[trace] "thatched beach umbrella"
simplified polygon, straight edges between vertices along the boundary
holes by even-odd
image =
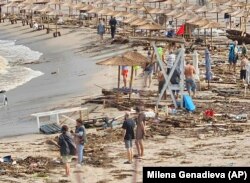
[[[197,5],[191,5],[187,7],[186,6],[185,10],[190,10],[188,11],[192,10],[191,11],[201,8],[201,6]]]
[[[146,62],[147,62],[147,58],[142,56],[140,53],[132,53],[126,52],[126,53],[120,56],[113,57],[97,63],[97,65],[115,66],[118,66],[118,88],[120,88],[120,83],[121,67],[119,66],[131,66],[132,68],[131,71],[130,88],[130,92],[132,89],[133,73],[134,69],[133,67],[136,66],[145,66]],[[131,91],[129,97],[130,98],[131,96]]]
[[[175,8],[178,8],[184,10],[184,8],[188,7],[191,5],[189,3],[185,2],[180,2],[179,4],[175,5]]]
[[[238,3],[234,0],[231,0],[223,4],[226,6],[230,6],[231,8],[234,4]]]
[[[12,14],[14,14],[14,8],[17,8],[18,4],[19,3],[13,2],[10,3],[3,6],[6,7],[7,7],[7,11],[8,13],[8,8],[12,8],[11,9]]]
[[[217,23],[219,19],[219,15],[218,14],[223,10],[218,6],[215,7],[211,9],[213,10],[208,11],[211,13],[216,13],[217,17],[216,15],[217,19]]]
[[[88,6],[84,6],[84,7],[79,9],[79,10],[84,11],[88,11],[94,8],[95,8],[95,7],[91,5],[86,5]]]
[[[118,17],[126,17],[129,13],[125,11],[120,11],[122,12],[117,12],[115,16]]]
[[[162,3],[168,6],[170,6],[171,11],[172,10],[174,5],[175,5],[178,3],[174,0],[169,0],[162,2]]]
[[[55,23],[56,27],[54,35],[56,37],[57,35],[62,35],[60,34],[59,34],[58,29],[58,22],[57,24],[58,20],[58,16],[62,16],[63,14],[63,12],[59,10],[54,10],[47,13],[48,16],[54,16],[55,18]],[[49,28],[49,19],[48,21],[48,30]]]
[[[70,1],[66,2],[61,6],[68,7],[69,11],[69,17],[71,14],[72,10],[74,6],[74,4]]]
[[[57,8],[57,4],[59,7],[59,11],[61,9],[61,5],[64,3],[60,0],[52,0],[47,4],[50,5],[54,5],[55,7],[56,10]]]
[[[220,23],[216,22],[212,22],[212,21],[207,24],[201,27],[204,29],[211,29],[211,47],[213,43],[213,41],[212,37],[213,39],[212,30],[214,28],[222,28],[223,27]]]
[[[206,18],[206,12],[208,12],[209,11],[207,7],[208,6],[203,6],[195,10],[196,13],[203,13]]]
[[[89,10],[87,10],[87,13],[92,14],[90,13],[96,14],[103,9],[101,8],[93,8]],[[81,8],[81,10],[82,10],[82,9]]]
[[[37,0],[32,3],[34,4],[44,4],[42,5],[49,3],[49,0]]]
[[[113,8],[115,11],[116,7],[120,6],[120,3],[114,2],[111,3],[107,5],[110,7],[114,7]]]

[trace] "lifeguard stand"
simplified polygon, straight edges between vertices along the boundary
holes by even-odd
[[[172,42],[181,44],[181,48],[180,48],[175,62],[168,76],[165,72],[163,72],[163,74],[165,79],[165,83],[156,103],[156,107],[158,108],[158,106],[166,90],[168,91],[171,97],[173,103],[176,109],[178,107],[176,99],[172,91],[175,90],[179,90],[181,99],[180,102],[182,109],[183,107],[183,103],[184,83],[184,72],[185,60],[184,55],[185,57],[185,51],[184,46],[185,40],[182,38],[170,38],[150,37],[132,37],[129,39],[144,40],[149,41],[151,46],[152,46],[156,55],[158,64],[162,71],[164,71],[165,71],[165,68],[164,68],[162,59],[159,54],[157,50],[156,43],[163,43]],[[170,80],[176,68],[179,68],[180,74],[180,83],[175,85],[171,84]]]

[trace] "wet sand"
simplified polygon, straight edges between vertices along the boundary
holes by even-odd
[[[16,44],[22,44],[31,48],[31,49],[44,53],[37,64],[29,64],[24,66],[26,67],[43,72],[43,76],[33,79],[29,82],[10,91],[7,94],[9,100],[9,104],[8,108],[0,110],[0,137],[17,135],[37,132],[37,128],[35,119],[30,117],[30,114],[40,112],[44,112],[56,108],[61,108],[73,106],[80,106],[81,101],[79,100],[80,96],[87,96],[101,93],[101,89],[95,86],[95,84],[99,84],[105,87],[112,86],[112,79],[103,85],[103,77],[101,77],[101,73],[106,73],[110,71],[110,68],[98,66],[95,63],[96,60],[116,54],[112,49],[117,46],[113,46],[97,58],[90,58],[87,54],[82,53],[82,49],[86,50],[85,46],[92,44],[93,48],[98,42],[98,36],[93,29],[87,28],[61,29],[62,36],[55,38],[50,34],[46,34],[46,30],[40,31],[33,31],[27,26],[22,26],[20,22],[17,24],[12,25],[8,22],[0,24],[0,40],[17,40]],[[56,74],[51,74],[52,72],[56,72]]]

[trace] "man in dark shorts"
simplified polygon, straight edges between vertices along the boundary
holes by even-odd
[[[132,163],[133,153],[132,145],[133,143],[133,139],[135,139],[134,128],[135,128],[135,124],[134,120],[130,118],[128,113],[126,113],[125,116],[124,122],[122,126],[122,127],[124,130],[124,136],[125,148],[127,149],[127,153],[128,161],[125,162],[125,164],[130,164]]]

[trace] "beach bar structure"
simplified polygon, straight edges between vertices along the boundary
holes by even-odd
[[[64,114],[71,113],[75,113],[79,112],[80,118],[82,119],[84,114],[88,115],[88,108],[76,107],[77,108],[61,109],[52,111],[36,113],[35,114],[31,114],[31,116],[36,117],[38,130],[39,132],[42,125],[41,124],[41,118],[45,117],[49,117],[50,118],[49,125],[50,123],[54,123],[56,122],[59,126],[60,122],[60,115],[65,118],[70,120],[72,121],[74,120]]]

